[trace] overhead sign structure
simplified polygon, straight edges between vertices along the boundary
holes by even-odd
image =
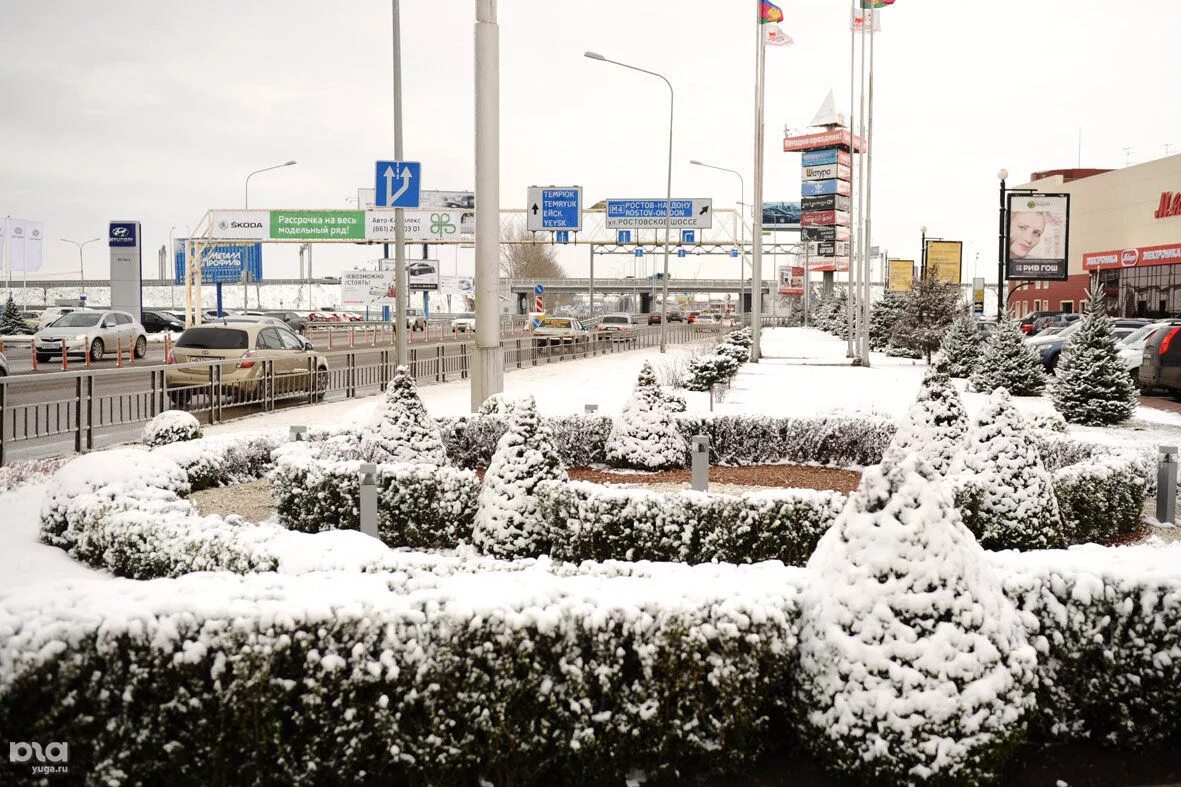
[[[712,229],[712,199],[673,199],[669,201],[662,199],[607,199],[606,228],[658,229],[668,226],[679,229],[691,228],[698,229]],[[666,204],[668,208],[666,219]]]
[[[582,190],[581,186],[559,187],[533,187],[527,189],[527,230],[532,231],[582,231]]]
[[[197,251],[201,261],[200,272],[202,282],[215,284],[236,283],[243,281],[244,275],[247,281],[259,282],[263,279],[262,256],[262,243],[219,243],[211,246],[199,245]],[[187,258],[186,251],[187,239],[175,239],[174,250],[175,280],[176,284],[184,284]]]
[[[415,208],[419,206],[419,197],[421,178],[421,164],[417,162],[377,161],[375,169],[375,206],[389,208]]]
[[[888,279],[887,288],[889,292],[906,292],[912,290],[914,279],[914,260],[892,259],[888,261]]]
[[[1068,276],[1070,194],[1027,194],[1009,193],[1007,203],[1007,234],[1005,247],[1006,277],[1015,280],[1066,280]]]
[[[956,241],[934,240],[927,240],[926,266],[937,282],[959,285],[961,281],[962,271],[962,242]]]

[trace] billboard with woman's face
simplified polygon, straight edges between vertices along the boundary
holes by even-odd
[[[1067,276],[1069,228],[1069,194],[1009,194],[1007,207],[1006,278],[1018,280],[1065,280]]]

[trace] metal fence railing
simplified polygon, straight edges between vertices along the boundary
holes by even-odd
[[[345,399],[379,392],[388,384],[397,365],[393,347],[356,347],[308,354],[295,366],[272,360],[258,360],[245,369],[240,359],[102,370],[88,370],[0,378],[0,466],[15,458],[36,458],[86,450],[131,439],[146,423],[165,409],[180,409],[195,414],[203,423],[217,423],[296,404],[310,404],[327,399]],[[570,339],[519,336],[502,339],[505,371],[657,346],[660,340],[660,327],[640,327],[625,333],[594,333]],[[474,340],[409,346],[409,367],[419,386],[470,377]],[[725,330],[714,326],[669,325],[668,343],[681,344],[713,338]]]

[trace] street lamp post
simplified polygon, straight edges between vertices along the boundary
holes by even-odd
[[[920,258],[920,278],[925,278],[927,269],[927,251],[926,240],[927,226],[923,225],[921,228],[922,237],[921,241]]]
[[[733,174],[738,177],[740,184],[740,196],[737,203],[739,207],[740,233],[741,262],[740,267],[739,313],[745,312],[745,306],[743,300],[746,259],[745,240],[745,222],[743,218],[743,210],[745,193],[744,180],[742,175],[739,171],[702,162],[698,160],[690,160],[690,164],[727,172]]]
[[[999,222],[998,245],[998,258],[997,313],[998,321],[1003,319],[1004,311],[1005,246],[1006,230],[1006,180],[1009,174],[1007,170],[1002,168],[998,171],[997,176],[1000,182],[999,191]]]
[[[257,174],[284,167],[295,165],[298,162],[291,160],[286,162],[257,170],[248,174],[245,180],[245,189],[244,206],[247,210],[249,206],[249,186],[250,178]]]
[[[654,76],[664,81],[670,92],[670,107],[668,157],[665,212],[666,214],[662,290],[660,348],[661,353],[667,352],[667,312],[670,239],[671,231],[671,191],[674,102],[674,90],[668,79],[659,73],[609,59],[598,53],[588,51],[584,53],[587,58],[613,64],[636,71]]]
[[[86,288],[84,270],[83,254],[82,250],[86,245],[103,240],[100,238],[95,238],[80,242],[62,237],[61,241],[71,243],[77,247],[79,255],[79,267],[81,283],[81,292],[85,296]]]
[[[249,205],[249,186],[250,178],[254,175],[280,168],[294,165],[297,163],[294,159],[289,161],[254,171],[247,175],[245,183],[244,208],[248,209]],[[243,285],[243,311],[247,308],[249,276],[249,268],[244,264],[243,277],[242,281]],[[219,312],[221,307],[221,284],[219,280],[217,287]]]

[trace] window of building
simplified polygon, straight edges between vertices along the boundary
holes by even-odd
[[[1060,302],[1060,310],[1065,313],[1074,313],[1074,301],[1065,300]]]

